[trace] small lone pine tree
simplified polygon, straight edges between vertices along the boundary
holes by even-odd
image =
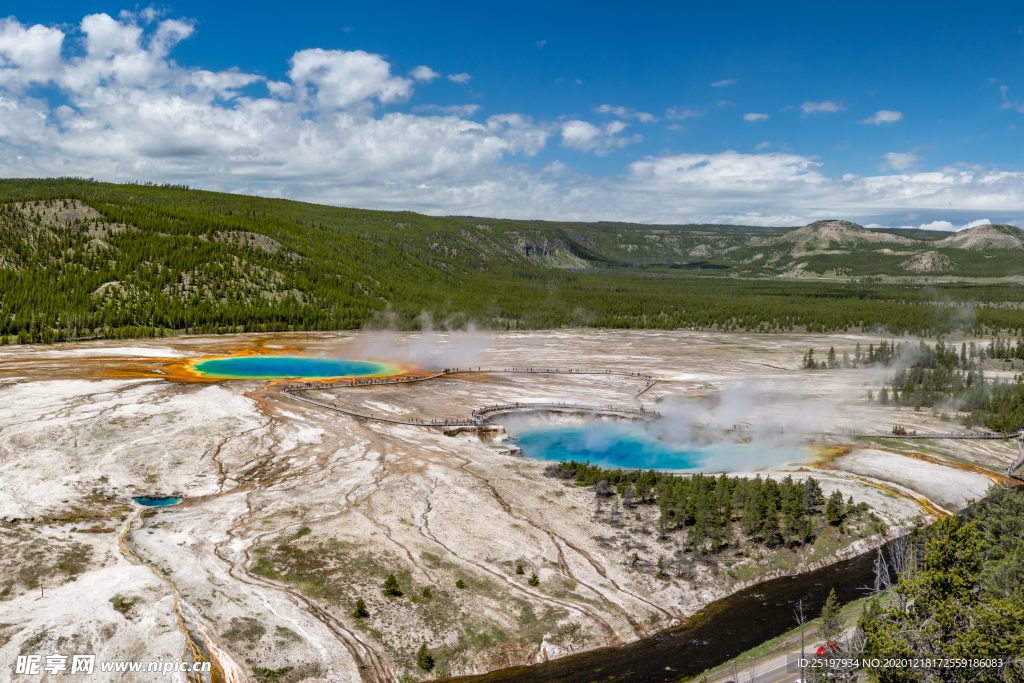
[[[516,567],[515,573],[518,575],[523,575],[524,573],[523,565],[521,564],[517,564]]]
[[[369,613],[367,609],[364,601],[362,598],[358,598],[356,602],[354,612],[353,610],[352,616],[357,619],[368,617]]]
[[[842,636],[843,628],[840,616],[840,605],[833,587],[822,610],[819,632],[819,636],[823,644],[835,643]]]
[[[424,587],[422,593],[422,597],[425,599],[431,599],[432,597],[432,592],[430,588],[431,587]]]
[[[417,665],[423,670],[427,672],[431,671],[435,665],[433,656],[427,649],[425,642],[417,653]]]
[[[394,575],[390,574],[385,580],[383,588],[383,594],[388,597],[399,597],[403,595],[398,582]]]
[[[532,573],[530,578],[528,580],[529,585],[534,587],[539,586],[540,581],[536,573]]]
[[[463,589],[465,588],[465,584],[463,580],[462,579],[458,579],[455,584],[458,589]]]

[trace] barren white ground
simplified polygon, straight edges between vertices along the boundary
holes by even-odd
[[[983,494],[1016,452],[1003,442],[861,443],[843,435],[848,432],[885,433],[894,422],[923,431],[948,429],[934,414],[868,404],[866,396],[891,370],[860,369],[809,372],[798,369],[806,348],[849,350],[876,338],[653,332],[566,331],[369,338],[350,335],[217,337],[0,349],[0,668],[0,681],[15,679],[13,664],[19,654],[96,654],[98,660],[181,661],[187,630],[230,680],[249,680],[280,670],[278,680],[391,680],[420,675],[414,652],[425,643],[450,673],[478,672],[642,637],[743,586],[712,563],[696,565],[687,578],[655,579],[651,566],[676,546],[642,532],[655,528],[657,506],[643,506],[613,527],[594,514],[594,493],[542,475],[545,464],[511,456],[475,437],[350,418],[282,398],[270,382],[171,383],[158,375],[174,360],[252,348],[360,355],[440,366],[606,368],[649,373],[659,382],[641,401],[666,413],[665,422],[684,439],[697,423],[706,435],[722,428],[752,442],[744,457],[715,464],[718,471],[817,477],[827,494],[836,489],[867,503],[894,531],[935,510],[954,510]],[[409,417],[464,417],[475,407],[500,401],[567,401],[629,405],[644,382],[620,376],[501,375],[449,378],[417,384],[337,392],[335,401],[370,413]],[[183,495],[185,503],[137,518],[133,495]],[[779,571],[777,557],[758,554],[734,563],[755,578]],[[381,596],[382,577],[396,573],[406,595],[395,600]],[[95,672],[91,680],[151,680],[152,675]],[[356,598],[365,598],[371,617],[359,621],[350,615]],[[867,537],[840,551],[848,553],[883,540]],[[290,561],[293,575],[274,574],[274,561]],[[635,551],[642,561],[634,568],[624,562]],[[788,560],[798,568],[810,558],[794,555]],[[183,622],[174,614],[176,593]]]

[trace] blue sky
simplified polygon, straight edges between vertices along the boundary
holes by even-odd
[[[644,3],[520,3],[509,5],[394,3],[178,3],[149,7],[109,3],[13,2],[0,31],[0,171],[5,176],[75,174],[110,180],[149,180],[371,208],[406,208],[430,213],[653,222],[711,221],[793,225],[824,217],[842,217],[873,225],[957,228],[979,220],[1024,224],[1024,164],[1021,159],[1024,118],[1024,4],[864,3],[842,7],[817,3]]]

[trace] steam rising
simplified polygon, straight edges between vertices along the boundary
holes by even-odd
[[[806,444],[810,437],[821,437],[830,427],[846,396],[805,396],[781,395],[753,381],[746,381],[726,387],[710,400],[669,397],[656,407],[663,417],[652,421],[589,417],[583,419],[520,414],[504,416],[500,420],[518,441],[527,456],[550,460],[575,459],[611,467],[720,471],[747,471],[806,462],[811,453]]]
[[[329,354],[358,359],[370,359],[391,362],[407,368],[428,371],[452,367],[468,367],[480,364],[486,344],[483,338],[472,324],[467,325],[464,331],[436,332],[430,314],[424,313],[417,318],[421,324],[421,333],[399,333],[392,329],[363,331],[354,338],[331,349]]]

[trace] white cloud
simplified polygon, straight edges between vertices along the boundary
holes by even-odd
[[[756,122],[766,120],[769,118],[769,114],[759,113],[748,113],[743,116],[744,121],[752,122]]]
[[[562,142],[563,146],[584,151],[594,151],[598,156],[606,154],[612,149],[623,147],[633,141],[638,141],[638,135],[631,138],[616,137],[618,133],[622,132],[628,125],[621,121],[613,121],[603,127],[599,127],[584,121],[572,120],[564,123],[561,128]]]
[[[408,73],[414,80],[428,83],[440,76],[439,73],[426,66],[421,65],[416,67]]]
[[[357,105],[361,107],[368,106],[370,98],[375,98],[382,104],[404,101],[412,94],[412,80],[391,76],[390,66],[381,56],[360,51],[326,50],[315,48],[296,52],[290,61],[291,66],[288,75],[301,100],[313,98],[320,109],[342,109]]]
[[[666,110],[666,118],[670,120],[680,120],[688,118],[701,116],[706,112],[702,110],[678,107],[671,107]]]
[[[470,74],[466,73],[461,73],[457,74],[450,74],[446,77],[450,80],[456,83],[465,83],[470,82],[471,78]]]
[[[905,228],[927,230],[952,232],[965,230],[983,225],[991,225],[990,219],[980,219],[958,226],[953,224],[952,222],[944,220],[938,220],[916,226],[905,225],[900,227]]]
[[[649,113],[635,110],[620,106],[616,107],[608,104],[604,104],[594,108],[595,113],[612,114],[621,118],[635,118],[643,123],[649,123],[658,120],[655,116]]]
[[[556,160],[547,164],[542,168],[542,172],[556,177],[564,175],[569,171],[569,167],[565,164],[557,160]]]
[[[717,81],[712,83],[711,86],[716,88],[721,87],[725,87],[730,86],[736,83],[738,81],[735,79],[728,79],[724,80]]]
[[[834,113],[845,109],[844,106],[829,100],[821,102],[805,101],[800,107],[802,111],[802,116],[819,113]]]
[[[760,151],[768,148],[772,145],[769,141],[765,141],[760,143],[755,146],[755,150]]]
[[[546,38],[545,40],[541,40],[536,42],[535,44],[536,44],[538,48],[543,48],[547,41]]]
[[[862,123],[867,124],[881,125],[883,123],[891,123],[899,121],[903,118],[903,113],[895,111],[882,110],[877,112],[873,115],[863,120]]]
[[[902,171],[913,166],[920,160],[919,156],[912,152],[903,153],[890,152],[882,156],[886,160],[882,167]]]
[[[30,85],[43,85],[60,76],[65,66],[61,58],[62,47],[65,34],[58,29],[37,25],[26,28],[12,17],[0,21],[0,87],[19,90]]]
[[[932,222],[918,226],[901,226],[901,228],[910,229],[932,230],[937,231],[954,231],[958,229],[950,221],[932,221]]]
[[[467,118],[473,116],[481,107],[480,105],[472,104],[443,106],[434,104],[426,104],[412,107],[414,112],[435,112],[441,114],[459,117],[460,118]]]

